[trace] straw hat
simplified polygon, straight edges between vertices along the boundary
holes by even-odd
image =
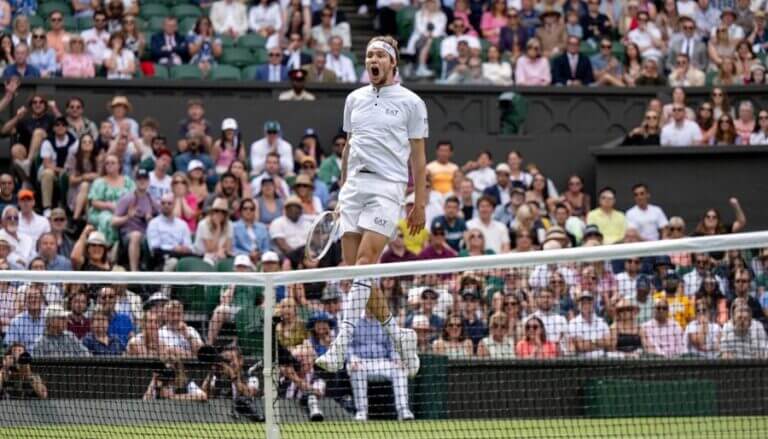
[[[122,105],[126,107],[128,112],[131,112],[133,108],[132,107],[126,96],[115,96],[110,102],[108,106],[108,109],[112,109],[113,107]]]
[[[227,200],[223,198],[216,198],[210,207],[209,206],[208,212],[218,211],[222,211],[228,214],[229,212],[229,206]]]

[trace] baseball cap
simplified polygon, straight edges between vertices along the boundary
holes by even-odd
[[[509,166],[505,163],[500,163],[496,166],[495,171],[496,172],[503,172],[509,174],[511,174],[511,170]]]
[[[238,125],[237,121],[233,118],[227,118],[222,121],[221,129],[224,131],[227,130],[236,130],[238,129]]]
[[[135,178],[138,180],[139,179],[148,179],[149,177],[149,171],[145,170],[147,169],[139,168],[136,172]]]
[[[34,193],[32,190],[28,189],[22,189],[18,194],[18,198],[19,200],[30,199],[34,199]]]
[[[430,228],[430,231],[433,235],[437,232],[445,232],[445,228],[442,222],[437,220],[434,220]]]
[[[305,129],[303,137],[305,138],[309,137],[313,137],[317,138],[319,136],[318,135],[317,131],[313,128],[310,127]]]
[[[424,298],[428,296],[429,296],[435,299],[438,299],[439,295],[436,291],[430,288],[425,288],[421,293],[421,297]]]
[[[278,254],[272,251],[266,251],[261,257],[261,262],[263,263],[268,262],[272,262],[276,263],[280,260]]]
[[[281,130],[280,124],[276,121],[267,121],[264,125],[264,131],[269,133],[270,132],[280,132]]]
[[[593,224],[590,224],[585,227],[583,235],[584,239],[591,236],[599,236],[602,240],[603,236],[598,226]]]
[[[240,254],[242,255],[237,255],[234,260],[233,266],[235,267],[240,266],[244,266],[253,269],[254,267],[253,263],[248,255]]]
[[[62,305],[58,304],[51,304],[46,307],[45,314],[45,319],[54,318],[67,318],[70,313],[64,309]]]
[[[301,200],[298,196],[292,195],[294,196],[289,196],[286,200],[284,204],[285,208],[291,205],[295,205],[301,207],[303,207]]]
[[[203,169],[204,171],[205,167],[204,164],[199,160],[191,160],[188,165],[187,168],[187,172],[190,172],[196,169]]]
[[[306,78],[306,74],[305,70],[301,69],[291,69],[288,73],[290,79],[297,80],[303,80]]]
[[[161,304],[167,303],[170,299],[164,293],[160,292],[155,292],[145,301],[142,307],[144,311],[148,310],[156,305]]]
[[[517,193],[522,194],[524,195],[526,191],[526,188],[524,184],[520,181],[515,180],[511,184],[511,192],[512,194]]]

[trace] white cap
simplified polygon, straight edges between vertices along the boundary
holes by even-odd
[[[69,311],[67,311],[59,304],[52,304],[46,307],[45,314],[45,319],[52,318],[65,318],[69,317]]]
[[[250,268],[248,269],[253,269],[254,267],[252,262],[249,256],[244,254],[240,254],[242,255],[237,255],[234,260],[234,264],[233,264],[235,267],[240,266],[244,266]]]
[[[418,314],[413,317],[411,325],[412,329],[429,329],[430,327],[429,319],[424,315],[422,314]]]
[[[227,118],[222,121],[221,129],[224,130],[237,130],[238,126],[237,121],[233,118]]]
[[[262,263],[267,262],[279,262],[279,257],[276,252],[271,251],[267,251],[262,255],[261,260]]]
[[[497,165],[495,169],[495,172],[504,172],[508,174],[511,174],[511,170],[509,166],[505,163],[501,163]]]
[[[195,169],[203,169],[204,171],[205,167],[204,164],[199,160],[191,160],[188,165],[187,170],[187,172],[190,172]]]

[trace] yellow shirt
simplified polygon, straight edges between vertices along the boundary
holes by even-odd
[[[587,224],[595,224],[603,235],[603,244],[612,244],[622,240],[624,237],[626,226],[626,220],[624,214],[617,210],[613,210],[610,214],[606,214],[602,209],[596,208],[587,214]]]
[[[432,188],[442,194],[450,193],[453,189],[453,177],[455,173],[459,168],[456,164],[449,162],[445,164],[442,164],[437,161],[431,161],[426,167],[427,170],[431,177]]]
[[[666,298],[670,308],[670,314],[681,327],[684,330],[691,321],[695,319],[695,310],[693,302],[684,294],[678,294],[672,298],[669,298],[664,291],[659,291],[652,296],[654,301],[661,299]]]
[[[403,239],[406,249],[416,255],[417,255],[423,250],[429,239],[429,233],[425,227],[415,235],[409,233],[406,219],[402,219],[398,221],[397,227],[403,235]]]

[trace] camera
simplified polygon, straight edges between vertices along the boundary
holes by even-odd
[[[435,26],[434,24],[430,22],[431,23],[427,23],[427,31],[432,32],[435,30]]]
[[[197,358],[199,362],[208,365],[215,365],[218,363],[224,362],[223,358],[215,347],[210,345],[203,345],[198,351]]]
[[[176,372],[174,368],[170,367],[165,367],[165,368],[157,372],[158,376],[158,381],[163,384],[167,383],[172,382],[176,379]]]
[[[27,352],[22,352],[19,356],[17,360],[17,364],[20,365],[26,365],[31,364],[32,360],[32,358],[31,354]]]

